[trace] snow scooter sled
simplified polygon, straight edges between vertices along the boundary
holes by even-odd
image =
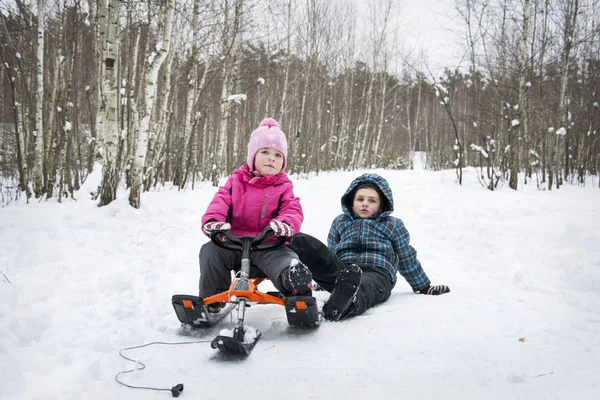
[[[251,266],[250,255],[252,251],[259,251],[273,248],[283,244],[288,239],[281,237],[276,241],[264,242],[272,231],[271,227],[267,227],[257,236],[234,236],[228,231],[213,231],[210,239],[217,245],[226,249],[242,251],[241,264],[240,269],[228,290],[203,299],[196,296],[186,295],[173,295],[172,302],[175,312],[180,322],[189,326],[203,329],[211,327],[226,316],[237,305],[237,322],[232,336],[220,335],[213,339],[211,347],[228,353],[245,356],[250,354],[262,333],[244,325],[245,309],[253,303],[258,304],[276,304],[285,306],[289,326],[313,327],[319,325],[319,315],[316,300],[313,296],[292,296],[284,297],[278,292],[261,292],[256,287],[267,278],[257,267]],[[207,306],[214,303],[222,303],[227,304],[216,313],[208,312]]]

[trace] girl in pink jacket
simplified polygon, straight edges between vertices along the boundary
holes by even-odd
[[[268,118],[263,120],[258,128],[252,133],[248,146],[247,163],[234,171],[223,186],[219,188],[202,219],[204,233],[210,235],[213,230],[229,230],[236,236],[256,236],[267,226],[271,226],[275,235],[289,237],[300,231],[303,218],[303,214],[299,198],[295,197],[292,183],[285,172],[287,157],[287,141],[285,135],[279,128],[277,121]],[[311,295],[310,285],[312,278],[309,270],[298,259],[297,254],[286,246],[280,246],[275,248],[251,253],[251,262],[266,275],[283,295]],[[199,295],[202,299],[227,290],[231,283],[231,269],[241,264],[241,251],[225,250],[210,241],[202,246],[199,257],[200,269]],[[217,312],[222,305],[210,304],[209,311]]]

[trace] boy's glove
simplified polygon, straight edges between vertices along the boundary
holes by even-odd
[[[210,236],[213,231],[220,230],[227,230],[231,229],[231,225],[229,223],[225,222],[209,221],[203,225],[202,229],[205,234],[210,237]]]
[[[275,219],[274,219],[270,221],[270,226],[273,231],[274,235],[277,236],[289,237],[293,236],[293,232],[292,227],[288,224],[284,222],[281,222]]]
[[[439,295],[443,294],[448,293],[450,292],[450,288],[448,286],[444,285],[433,285],[435,286],[430,286],[419,291],[421,292],[418,293],[429,295]]]

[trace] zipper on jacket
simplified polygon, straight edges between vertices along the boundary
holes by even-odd
[[[266,194],[265,198],[265,202],[263,206],[261,214],[261,218],[265,218],[267,208],[268,204],[268,202],[270,191],[267,191]]]

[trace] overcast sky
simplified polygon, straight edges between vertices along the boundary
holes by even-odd
[[[454,65],[460,60],[461,52],[457,44],[458,36],[462,27],[460,21],[453,19],[453,0],[398,0],[398,10],[403,21],[407,21],[406,32],[409,42],[422,47],[427,51],[433,68],[438,69],[444,65]]]
[[[459,44],[459,36],[463,28],[461,22],[454,17],[455,13],[453,6],[455,0],[393,0],[393,14],[397,16],[397,24],[399,28],[399,39],[402,43],[403,53],[412,52],[412,59],[417,59],[421,49],[428,54],[428,64],[437,78],[445,66],[455,67],[459,64],[462,54]],[[359,11],[359,17],[368,13]],[[371,0],[362,0],[367,4]]]

